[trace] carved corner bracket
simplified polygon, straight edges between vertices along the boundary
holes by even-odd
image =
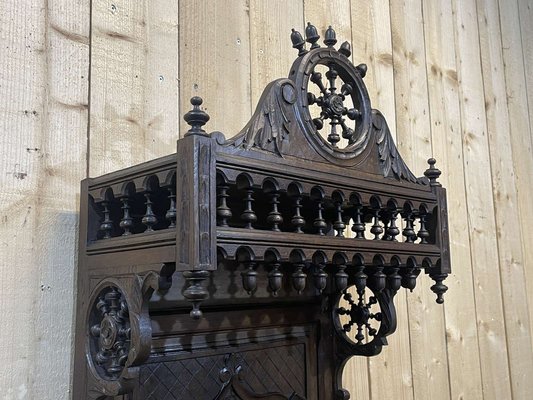
[[[148,358],[151,349],[152,335],[151,323],[148,308],[148,302],[156,290],[168,290],[175,265],[164,264],[159,272],[152,271],[142,274],[131,274],[106,278],[97,285],[92,292],[87,313],[86,356],[88,368],[88,376],[87,391],[89,399],[101,399],[126,393],[133,392],[139,373],[138,367]]]
[[[387,337],[395,332],[397,325],[397,319],[394,298],[400,288],[414,289],[420,270],[416,268],[405,268],[400,272],[398,265],[388,267],[377,267],[371,274],[367,275],[363,267],[359,267],[353,277],[349,277],[351,286],[332,297],[330,301],[331,316],[335,329],[335,336],[334,343],[336,362],[335,386],[338,399],[349,399],[349,392],[342,387],[342,376],[344,367],[350,358],[357,355],[370,357],[380,353],[383,346],[387,345]]]

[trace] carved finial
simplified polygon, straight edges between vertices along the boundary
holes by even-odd
[[[431,289],[437,296],[436,302],[439,304],[443,304],[444,302],[443,296],[444,294],[448,289],[448,288],[444,283],[443,285],[443,281],[447,278],[448,274],[444,273],[440,273],[442,274],[430,274],[430,276],[435,282],[435,283],[431,288]]]
[[[336,34],[331,25],[330,25],[326,31],[325,34],[324,44],[329,47],[332,47],[337,43]]]
[[[356,69],[359,73],[362,79],[363,78],[366,76],[367,70],[367,65],[363,63],[356,66]]]
[[[441,171],[435,167],[436,161],[434,158],[429,158],[431,159],[428,159],[429,168],[424,172],[424,175],[428,178],[430,182],[430,186],[442,186],[437,180],[441,174]]]
[[[292,31],[291,36],[291,40],[293,44],[293,48],[295,48],[299,50],[298,56],[301,56],[307,53],[307,51],[305,48],[305,42],[301,34],[293,28]]]
[[[184,115],[184,119],[191,127],[188,131],[184,136],[195,135],[200,135],[207,136],[207,134],[202,128],[203,124],[204,126],[210,118],[208,114],[202,110],[199,107],[203,102],[202,98],[197,96],[193,96],[190,101],[194,108],[188,112]]]
[[[320,37],[315,26],[308,22],[308,24],[305,31],[306,37],[306,41],[311,44],[310,50],[311,49],[312,50],[320,47],[320,45],[316,42],[318,41]]]
[[[200,303],[208,297],[209,293],[202,285],[203,281],[204,281],[209,277],[210,273],[209,271],[201,270],[195,270],[193,271],[184,271],[183,275],[188,286],[182,293],[186,300],[192,303],[193,308],[190,312],[190,316],[194,319],[198,319],[202,317],[202,313],[200,309]]]
[[[350,57],[351,53],[351,46],[349,42],[346,41],[342,43],[338,51],[342,54],[346,56],[346,57]]]

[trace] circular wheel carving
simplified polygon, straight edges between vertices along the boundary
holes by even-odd
[[[380,330],[383,317],[378,300],[375,296],[365,296],[365,290],[359,291],[351,290],[356,286],[352,286],[344,291],[339,303],[339,307],[336,309],[336,313],[339,317],[338,327],[346,337],[357,345],[363,345],[373,340],[377,335]]]
[[[365,150],[368,141],[371,122],[371,106],[367,91],[362,78],[366,72],[366,66],[362,65],[355,67],[345,55],[331,47],[314,49],[296,60],[291,70],[291,78],[299,92],[297,97],[298,109],[301,121],[311,144],[315,147],[318,152],[331,161],[343,164],[351,161]]]
[[[92,306],[89,317],[89,340],[90,354],[95,369],[102,378],[108,380],[113,380],[118,379],[126,364],[130,347],[130,340],[131,332],[128,308],[127,303],[123,294],[120,289],[114,286],[108,286],[101,290]]]

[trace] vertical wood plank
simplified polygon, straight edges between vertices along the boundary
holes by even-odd
[[[89,176],[96,176],[145,161],[145,136],[143,124],[144,105],[142,88],[145,68],[145,34],[144,3],[132,0],[121,0],[113,2],[93,1],[92,6],[91,56],[91,103],[89,146]]]
[[[145,160],[150,160],[176,151],[176,141],[179,136],[179,84],[179,69],[178,65],[179,57],[179,7],[177,2],[170,0],[151,0],[144,1],[145,29],[145,43],[144,56],[146,57],[142,82],[143,90],[143,98],[144,154]]]
[[[297,56],[297,51],[293,49],[290,37],[292,28],[304,33],[304,23],[303,0],[296,0],[288,2],[281,0],[264,1],[260,0],[250,0],[250,40],[251,62],[251,96],[252,110],[254,110],[265,86],[271,81],[288,76],[290,67]]]
[[[508,346],[521,344],[524,335],[529,335],[532,343],[533,321],[533,248],[533,233],[531,229],[531,221],[533,221],[533,209],[530,204],[533,193],[533,156],[531,114],[528,108],[528,99],[532,69],[527,70],[531,49],[527,49],[533,39],[533,31],[532,27],[520,30],[521,21],[527,20],[528,13],[516,0],[499,3],[499,20],[501,27],[501,50],[504,65],[499,65],[499,72],[505,76],[503,104],[508,109],[508,147],[513,163],[510,171],[505,171],[504,180],[516,183],[509,200],[502,194],[499,199],[502,203],[513,200],[513,210],[518,212],[517,219],[506,221],[506,226],[498,227],[500,231],[499,241],[514,246],[521,241],[522,258],[512,257],[503,265],[502,278],[506,278],[504,289],[513,292],[503,294],[519,302],[522,307],[511,310],[512,320],[507,323]],[[520,374],[528,372],[524,365],[518,366],[516,372]],[[522,298],[529,294],[529,309],[523,309],[528,303]],[[514,305],[505,300],[505,311]],[[526,279],[526,288],[521,287],[521,279]],[[509,324],[518,331],[509,331]],[[512,373],[513,390],[516,382]],[[528,353],[518,353],[521,357],[525,357]],[[533,11],[529,11],[529,17],[533,17]],[[529,33],[529,38],[522,36]],[[506,211],[506,204],[502,204]]]
[[[189,128],[181,117],[191,108],[190,101],[191,96],[201,96],[204,101],[202,106],[211,117],[206,130],[221,130],[228,138],[239,132],[251,116],[250,95],[250,42],[249,9],[247,0],[200,1],[186,0],[180,2],[180,121],[182,134]]]
[[[0,263],[0,309],[5,322],[0,330],[0,347],[4,368],[0,377],[3,398],[69,398],[70,351],[74,266],[79,182],[86,174],[87,103],[88,99],[89,8],[87,3],[67,0],[55,0],[46,2],[1,2],[0,9],[1,34],[0,42],[4,50],[1,54],[0,94],[5,100],[0,107],[0,160],[2,172],[0,176],[0,231],[2,255]]]
[[[432,151],[431,147],[430,124],[423,24],[421,1],[391,1],[391,21],[396,108],[397,137],[400,151],[413,171],[419,176],[427,167],[426,160]],[[446,350],[444,317],[443,308],[435,304],[434,296],[430,289],[431,283],[430,279],[420,279],[418,286],[412,295],[408,296],[409,321],[414,399],[450,399]]]
[[[445,311],[447,348],[450,382],[451,399],[483,399],[480,365],[475,303],[473,285],[469,235],[464,223],[468,220],[468,210],[463,206],[466,202],[461,133],[461,118],[459,106],[458,87],[454,44],[450,43],[449,35],[454,29],[451,1],[434,2],[430,0],[423,0],[424,35],[426,46],[426,69],[428,77],[428,86],[433,154],[437,161],[437,165],[443,172],[440,181],[447,189],[448,199],[452,273],[447,280],[449,288],[444,305]]]
[[[175,142],[177,138],[178,96],[178,3],[167,0],[144,2],[127,0],[110,2],[95,1],[92,6],[91,97],[89,175],[96,176],[164,155],[175,151]]]
[[[482,74],[480,62],[479,34],[477,24],[476,4],[473,0],[463,1],[453,0],[454,24],[454,36],[456,51],[456,62],[458,71],[460,108],[461,112],[463,148],[468,219],[464,222],[470,236],[472,265],[473,272],[482,378],[483,382],[483,394],[485,399],[494,399],[511,398],[511,393],[501,289],[495,226],[493,197],[491,192],[492,178],[490,169]]]

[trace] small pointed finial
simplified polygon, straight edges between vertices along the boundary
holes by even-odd
[[[428,159],[429,168],[424,172],[424,175],[428,178],[430,182],[430,186],[442,186],[437,180],[441,174],[441,171],[435,167],[436,161],[434,158],[429,158],[431,159]]]
[[[320,46],[317,42],[320,38],[320,37],[315,26],[308,22],[305,32],[306,36],[306,41],[311,44],[310,50],[311,49],[312,50],[320,47]]]
[[[292,31],[291,36],[291,40],[293,44],[293,48],[295,48],[299,50],[298,56],[301,56],[307,53],[307,51],[305,48],[305,42],[301,34],[293,28]]]
[[[336,34],[331,25],[330,25],[326,31],[325,34],[324,44],[329,47],[332,47],[337,43]]]
[[[203,124],[204,126],[210,118],[208,114],[202,110],[199,107],[203,102],[202,98],[197,96],[193,96],[190,101],[194,108],[188,112],[184,115],[184,119],[191,127],[184,136],[194,135],[198,135],[207,136],[207,134],[202,128]]]
[[[342,54],[348,58],[351,54],[351,46],[349,42],[346,41],[342,43],[338,51]]]
[[[356,69],[359,73],[362,79],[363,78],[366,76],[367,70],[367,65],[363,63],[356,66]]]

